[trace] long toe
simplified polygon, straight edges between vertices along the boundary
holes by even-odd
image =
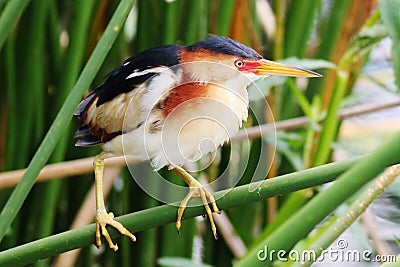
[[[104,236],[110,248],[116,251],[118,250],[118,246],[112,242],[112,240],[106,228],[107,224],[113,227],[117,230],[123,235],[127,236],[134,242],[136,241],[136,237],[119,222],[114,219],[114,215],[111,211],[110,213],[104,212],[97,212],[96,215],[96,246],[99,247],[101,246],[101,236]]]
[[[189,192],[181,202],[177,214],[176,227],[179,234],[181,226],[181,222],[183,215],[184,211],[186,208],[188,203],[192,198],[196,197],[200,197],[205,208],[208,217],[210,222],[211,229],[216,240],[218,238],[216,226],[213,219],[212,212],[221,213],[217,206],[214,198],[205,188],[201,186],[193,186],[189,187]],[[211,209],[210,207],[211,204]]]

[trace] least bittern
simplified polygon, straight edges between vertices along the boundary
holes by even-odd
[[[124,63],[109,74],[105,82],[87,96],[78,106],[75,113],[80,119],[80,124],[76,134],[78,146],[89,146],[101,144],[103,152],[95,157],[94,164],[96,191],[96,246],[101,246],[101,234],[105,237],[110,247],[115,250],[119,248],[112,242],[105,225],[111,225],[134,242],[136,237],[120,223],[114,220],[114,215],[106,211],[103,198],[102,183],[105,158],[120,155],[132,155],[144,160],[149,159],[156,170],[166,166],[180,176],[189,187],[189,193],[182,201],[178,211],[176,226],[179,232],[183,213],[190,199],[194,197],[201,197],[208,216],[213,234],[217,238],[216,229],[211,212],[219,212],[214,198],[200,183],[181,167],[188,160],[195,160],[204,155],[215,150],[237,132],[248,115],[248,96],[246,88],[254,80],[271,75],[314,77],[321,76],[314,72],[266,60],[254,50],[229,38],[212,35],[207,39],[189,46],[169,45],[152,48],[139,53],[128,59]],[[211,140],[205,145],[201,145],[203,140]]]

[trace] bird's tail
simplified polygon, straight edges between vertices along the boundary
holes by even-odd
[[[85,118],[85,114],[88,108],[93,102],[96,99],[97,95],[96,90],[92,92],[86,97],[86,98],[81,101],[74,112],[74,115],[78,117],[80,121],[79,124],[77,131],[75,133],[74,138],[78,138],[75,144],[75,146],[91,146],[96,145],[101,143],[101,139],[91,134],[90,131],[89,127],[86,123],[84,119]]]

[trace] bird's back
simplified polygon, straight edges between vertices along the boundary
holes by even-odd
[[[74,135],[79,139],[75,142],[77,146],[89,146],[107,142],[117,136],[122,134],[124,117],[127,110],[128,104],[122,105],[120,103],[134,101],[140,94],[136,91],[145,83],[165,70],[179,64],[178,52],[182,47],[178,45],[167,45],[149,49],[141,52],[128,59],[120,66],[108,74],[104,83],[90,93],[77,107],[74,114],[79,117],[80,121],[78,129]],[[137,126],[142,122],[138,121]],[[138,107],[137,112],[141,109]],[[136,103],[129,103],[131,105]],[[135,116],[135,114],[130,115]]]

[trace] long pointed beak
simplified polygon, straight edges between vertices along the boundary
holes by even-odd
[[[321,77],[322,75],[312,71],[300,68],[279,63],[271,61],[264,59],[260,59],[262,60],[254,61],[248,65],[247,71],[251,71],[258,75],[274,75],[283,76],[304,77]],[[246,66],[247,64],[250,62],[246,62]]]

